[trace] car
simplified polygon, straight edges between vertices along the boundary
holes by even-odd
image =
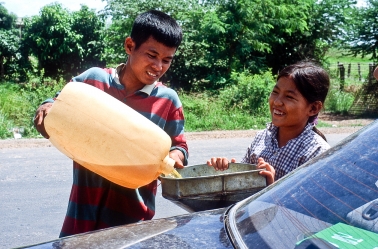
[[[247,198],[229,207],[214,209],[161,219],[147,221],[80,234],[25,247],[23,248],[296,248],[378,248],[378,119],[372,123],[351,135],[333,147],[269,186]]]

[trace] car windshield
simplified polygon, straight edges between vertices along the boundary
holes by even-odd
[[[312,248],[305,245],[320,243],[329,246],[325,248],[378,248],[378,131],[378,121],[375,122],[357,132],[326,152],[302,166],[276,183],[250,198],[238,203],[231,209],[227,226],[233,239],[238,246],[250,248]]]

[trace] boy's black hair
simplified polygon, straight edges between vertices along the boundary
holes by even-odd
[[[160,11],[156,10],[152,10],[139,14],[136,18],[134,22],[130,36],[136,45],[135,49],[138,49],[140,45],[146,42],[152,35],[152,38],[168,47],[178,48],[182,40],[182,29],[174,19],[168,15]]]

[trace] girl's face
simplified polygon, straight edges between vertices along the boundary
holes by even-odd
[[[277,82],[272,91],[269,98],[269,103],[272,120],[272,122],[275,126],[286,129],[287,128],[301,132],[305,127],[310,116],[317,114],[313,112],[313,105],[308,103],[308,102],[298,90],[295,84],[291,78],[287,77],[281,77]]]

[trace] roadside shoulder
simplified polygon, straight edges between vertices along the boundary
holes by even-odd
[[[232,130],[230,131],[217,131],[195,132],[186,132],[185,134],[187,141],[198,140],[218,139],[235,138],[253,138],[259,130]],[[32,139],[6,139],[0,140],[0,149],[28,148],[47,147],[51,147],[53,146],[48,139],[40,138],[36,138]],[[363,128],[363,126],[356,126],[352,127],[322,127],[318,128],[322,133],[327,134],[351,134]]]

